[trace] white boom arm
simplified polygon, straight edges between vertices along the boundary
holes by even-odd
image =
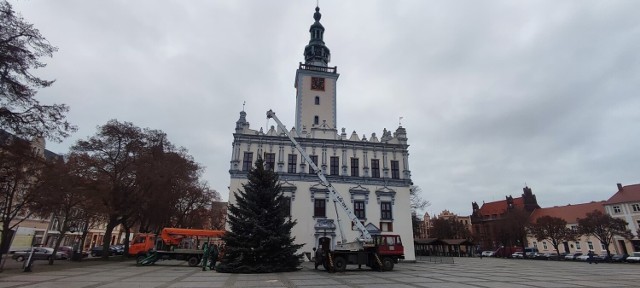
[[[371,235],[349,207],[344,201],[341,195],[337,193],[337,192],[331,184],[326,178],[324,174],[311,159],[308,154],[304,151],[300,145],[288,131],[272,110],[268,110],[267,113],[267,118],[273,118],[276,122],[280,130],[281,130],[288,136],[290,140],[308,163],[312,169],[329,191],[329,194],[334,203],[338,203],[342,209],[346,212],[351,221],[360,232],[364,241],[371,241],[372,239]],[[336,215],[343,243],[347,242],[346,241],[340,220],[336,210]]]

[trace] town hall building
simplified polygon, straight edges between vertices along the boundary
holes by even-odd
[[[331,52],[323,40],[325,30],[320,21],[321,15],[317,6],[313,16],[315,20],[310,29],[310,40],[304,51],[304,63],[299,63],[294,84],[296,90],[295,113],[295,126],[289,130],[313,161],[325,174],[328,180],[359,219],[372,234],[400,234],[404,247],[406,260],[415,260],[410,204],[411,174],[409,167],[408,140],[406,130],[400,125],[394,132],[384,129],[381,135],[360,136],[354,131],[348,135],[345,128],[338,130],[336,93],[338,76],[337,67],[329,66]],[[335,208],[328,191],[285,134],[272,125],[268,131],[251,129],[246,119],[246,111],[241,111],[234,131],[230,167],[230,185],[229,204],[235,204],[234,192],[238,191],[247,180],[247,174],[258,158],[264,159],[266,167],[279,173],[282,191],[289,202],[290,216],[298,222],[291,231],[297,242],[304,245],[300,252],[312,252],[313,247],[322,246],[326,249],[333,249],[342,239],[337,224],[336,212],[339,214],[348,243],[359,237],[360,233],[350,222],[345,212]],[[260,113],[266,113],[269,107],[265,107]]]

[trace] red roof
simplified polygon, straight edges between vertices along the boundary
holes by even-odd
[[[607,205],[614,204],[630,202],[640,202],[640,184],[635,184],[631,185],[624,186],[616,193],[612,197],[608,199],[606,203]]]
[[[499,201],[492,202],[486,203],[484,203],[478,212],[482,215],[491,215],[495,214],[499,215],[505,213],[507,209],[508,203],[507,205],[507,200],[503,200]],[[522,197],[517,197],[519,198],[513,198],[513,202],[516,207],[523,207],[524,205],[524,201]]]
[[[543,216],[548,216],[560,218],[564,220],[569,224],[577,223],[577,218],[585,218],[587,213],[593,212],[595,210],[605,213],[603,205],[605,204],[605,201],[595,202],[579,204],[563,206],[558,206],[547,208],[542,208],[534,210],[530,217],[530,222],[533,223],[539,218]]]

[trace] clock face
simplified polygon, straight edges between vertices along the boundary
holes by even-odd
[[[311,82],[311,89],[314,90],[319,90],[324,91],[325,89],[325,79],[321,77],[312,77]]]

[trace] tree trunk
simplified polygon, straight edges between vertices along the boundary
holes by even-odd
[[[80,240],[79,247],[76,249],[80,250],[75,252],[80,253],[78,260],[81,261],[83,257],[83,252],[86,240],[89,230],[89,221],[87,218],[86,222],[87,220],[86,224],[83,225],[82,235]]]
[[[123,228],[125,229],[125,233],[124,246],[124,254],[123,254],[125,258],[128,258],[129,254],[128,252],[129,248],[129,246],[130,230],[128,226],[123,224]]]
[[[106,227],[105,234],[103,238],[102,253],[102,254],[101,258],[107,260],[109,256],[110,252],[109,247],[110,249],[110,243],[113,230],[119,223],[115,218],[111,218]]]
[[[10,224],[10,222],[6,221],[2,223],[2,230],[0,234],[0,247],[5,247],[6,244],[7,249],[9,249],[11,244],[7,242],[11,241],[11,240],[9,236],[11,232],[9,228]],[[4,259],[2,258],[5,251],[1,251],[3,249],[0,249],[0,255],[0,259]]]
[[[48,264],[52,266],[56,257],[57,252],[62,241],[66,233],[66,229],[62,229],[58,238],[57,238],[53,248],[54,249],[50,258],[48,261]],[[66,227],[67,226],[65,222],[62,227]]]

